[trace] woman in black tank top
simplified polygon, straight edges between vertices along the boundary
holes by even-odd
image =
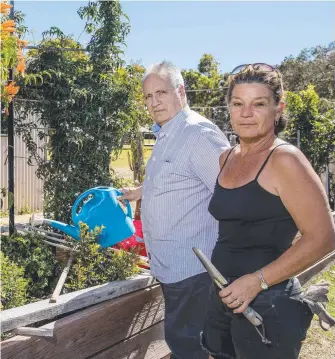
[[[206,320],[202,337],[202,345],[214,358],[249,359],[297,359],[313,315],[303,300],[300,283],[294,276],[333,250],[335,246],[334,226],[322,184],[305,157],[299,150],[278,138],[277,134],[285,128],[282,97],[283,93],[281,75],[277,70],[266,64],[241,65],[230,78],[227,100],[233,129],[240,138],[240,144],[222,155],[220,160],[221,170],[218,176],[215,190],[209,205],[209,211],[219,222],[218,240],[212,255],[212,262],[230,284],[221,291],[213,284],[211,290]],[[241,314],[249,305],[262,316],[265,330],[265,337],[269,342],[265,345],[251,323]],[[293,246],[291,245],[299,229],[302,235],[301,239]]]

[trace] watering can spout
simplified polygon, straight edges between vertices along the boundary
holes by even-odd
[[[44,223],[48,224],[54,228],[63,232],[69,236],[77,240],[80,240],[80,231],[75,227],[68,224],[63,223],[55,220],[44,219]]]

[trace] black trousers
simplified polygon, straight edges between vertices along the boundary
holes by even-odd
[[[200,344],[200,335],[205,321],[206,309],[208,302],[211,279],[207,273],[202,273],[179,282],[170,284],[162,284],[162,289],[165,301],[165,339],[172,353],[170,359],[208,359],[208,354],[202,348]]]
[[[294,278],[272,287],[268,290],[262,292],[251,302],[251,306],[262,316],[264,325],[266,338],[271,341],[271,344],[264,344],[254,326],[241,314],[236,314],[229,308],[223,304],[218,294],[219,290],[213,283],[210,292],[210,297],[204,330],[201,338],[203,347],[216,359],[298,359],[302,342],[305,338],[313,316],[308,306],[301,300],[301,287],[299,281]]]

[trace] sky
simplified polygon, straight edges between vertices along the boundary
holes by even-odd
[[[219,63],[221,72],[228,72],[238,65],[246,63],[263,62],[274,65],[278,64],[290,55],[297,56],[302,49],[328,44],[335,39],[335,1],[284,1],[280,2],[268,1],[143,1],[121,1],[123,10],[130,19],[131,31],[126,40],[125,57],[126,62],[138,62],[145,66],[158,61],[167,60],[174,62],[178,67],[185,69],[196,69],[200,58],[205,53],[211,53]],[[84,22],[79,17],[77,10],[89,1],[15,1],[15,9],[25,13],[25,24],[31,32],[24,38],[36,44],[41,40],[42,32],[56,25],[66,34],[71,34],[84,45],[89,41],[89,37],[84,31]]]

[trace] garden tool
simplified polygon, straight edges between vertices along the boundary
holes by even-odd
[[[124,212],[117,198],[123,194],[113,187],[97,187],[88,190],[80,195],[75,202],[72,208],[72,219],[74,226],[50,219],[41,218],[39,222],[47,224],[58,230],[63,232],[76,240],[80,240],[80,230],[79,223],[84,222],[92,231],[97,227],[102,227],[101,233],[98,237],[98,243],[103,247],[107,247],[112,246],[132,236],[135,232],[135,228],[132,219],[132,210],[129,201],[125,201],[127,209],[127,213]]]
[[[216,285],[222,290],[228,283],[227,281],[205,255],[200,249],[193,247],[192,249],[197,256]],[[262,317],[253,309],[249,306],[243,313],[243,314],[250,322],[255,328],[258,333],[261,337],[263,343],[268,344],[272,343],[265,336],[265,330]],[[262,333],[259,329],[260,325],[262,328]]]
[[[24,228],[19,230],[28,233],[32,232],[36,233],[43,238],[49,239],[48,240],[42,239],[43,242],[49,245],[68,251],[73,252],[74,254],[78,251],[74,247],[76,241],[69,239],[65,239],[65,236],[60,234],[45,230],[36,226],[40,225],[46,222],[43,218],[34,217],[36,216],[33,214],[30,219],[30,225],[25,226]],[[139,259],[139,265],[144,265],[142,266],[148,267],[148,257],[141,255],[137,255]],[[112,247],[109,248],[114,252],[118,252],[123,248],[127,254],[128,253],[121,245],[120,249]]]
[[[47,244],[66,251],[70,252],[70,255],[58,281],[53,293],[50,299],[50,303],[56,303],[59,296],[65,283],[68,274],[75,256],[78,251],[75,247],[76,240],[64,236],[64,235],[56,233],[37,227],[38,226],[44,223],[48,223],[42,218],[35,217],[34,213],[29,220],[30,224],[25,226],[24,228],[19,230],[26,233],[30,233],[34,232],[40,236],[42,241]],[[149,268],[148,258],[143,256],[138,256],[139,260],[138,264],[141,268],[141,272],[148,272],[144,268]],[[111,247],[110,249],[115,252],[119,252],[121,250]]]
[[[73,261],[73,253],[71,253],[69,257],[68,261],[64,269],[63,270],[61,275],[59,279],[52,295],[49,302],[52,303],[56,303],[59,296],[65,283],[66,279]]]
[[[30,219],[30,225],[26,226],[19,230],[27,233],[31,233],[33,232],[37,234],[41,237],[47,239],[41,239],[44,243],[70,252],[70,256],[69,257],[66,265],[62,272],[62,273],[58,280],[57,284],[51,297],[49,303],[56,303],[59,296],[65,283],[68,274],[73,261],[74,256],[77,250],[71,246],[72,239],[66,240],[63,235],[42,229],[35,226],[44,222],[41,219],[35,218],[34,213]]]
[[[74,249],[70,246],[71,242],[71,241],[65,239],[64,235],[45,230],[36,226],[44,223],[43,219],[37,217],[36,218],[34,214],[30,217],[29,221],[30,225],[26,225],[22,228],[18,230],[28,234],[33,232],[38,234],[42,238],[41,240],[45,243],[52,246],[68,251],[72,251]]]

